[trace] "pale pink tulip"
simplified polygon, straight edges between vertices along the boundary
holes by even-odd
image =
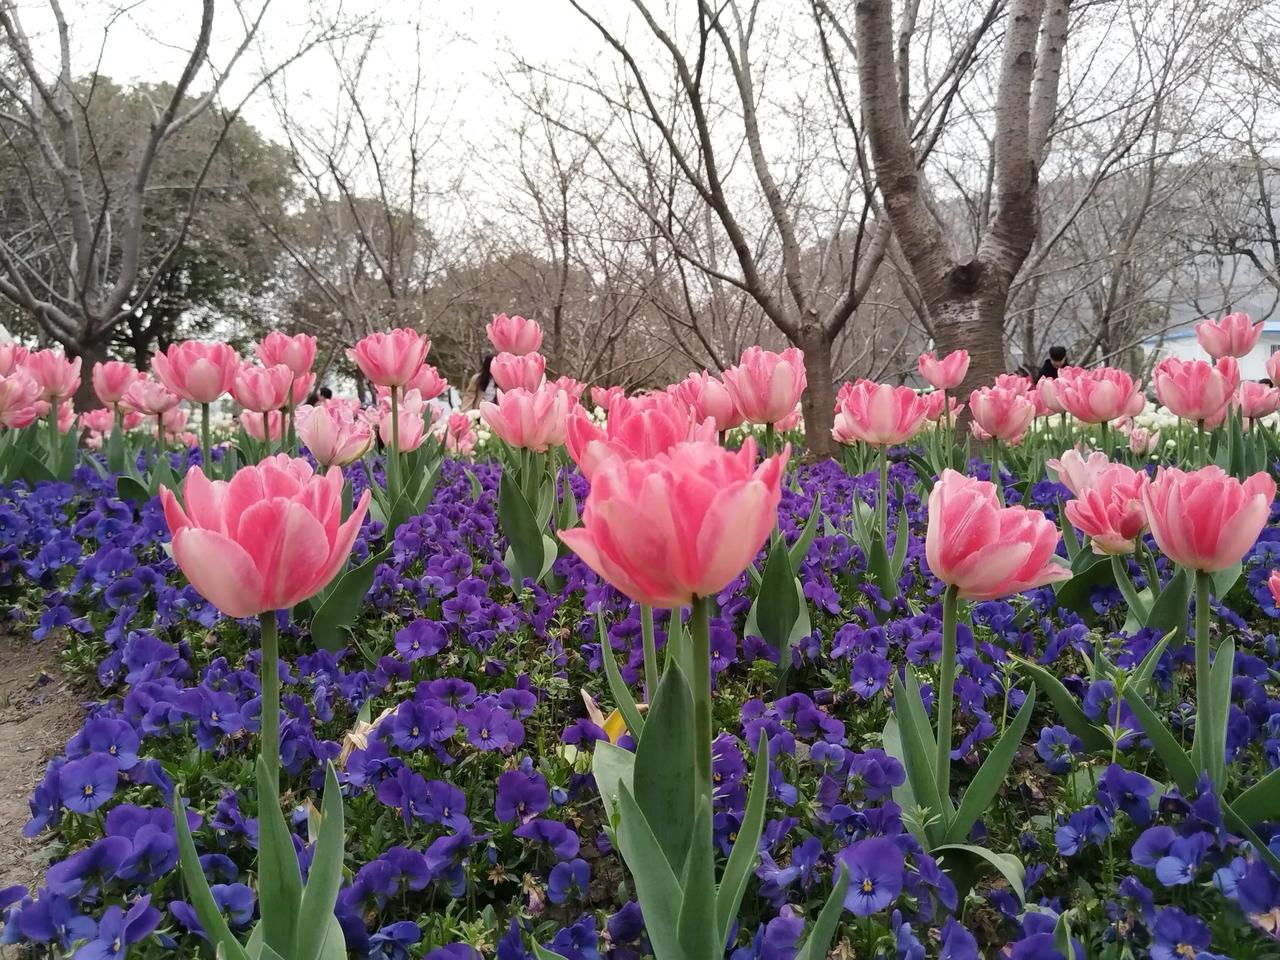
[[[121,399],[122,405],[126,408],[149,417],[155,417],[174,409],[181,402],[181,398],[170,390],[163,384],[149,378],[141,377],[130,384]]]
[[[922,377],[937,390],[942,391],[954,390],[962,383],[968,371],[970,360],[968,350],[959,349],[950,353],[940,360],[931,352],[921,354],[918,359],[918,370]]]
[[[19,367],[6,374],[0,376],[0,425],[5,427],[19,429],[30,425],[41,416],[40,407],[36,406],[40,401],[40,386],[24,368]],[[43,408],[47,410],[47,403]]]
[[[398,445],[398,452],[407,453],[418,449],[426,438],[431,421],[436,413],[435,408],[426,403],[417,390],[408,390],[399,400],[395,422],[398,428],[393,435],[392,427],[393,421],[389,397],[386,403],[379,406],[379,436],[388,449],[392,449],[393,443]]]
[[[229,393],[241,364],[240,358],[230,346],[224,343],[209,343],[197,341],[187,341],[171,345],[167,351],[155,353],[152,358],[152,371],[156,379],[181,398],[195,404],[211,403]]]
[[[323,477],[315,474],[308,462],[279,455],[254,466],[241,466],[230,482],[208,480],[199,466],[186,473],[181,506],[171,491],[162,486],[160,496],[172,537],[173,558],[197,591],[228,617],[241,618],[293,607],[328,585],[344,566],[367,510],[370,494],[367,489],[343,523],[343,478],[340,469],[330,469]]]
[[[1076,498],[1081,497],[1086,490],[1094,486],[1103,472],[1112,464],[1105,452],[1092,451],[1085,457],[1079,449],[1073,447],[1064,452],[1060,458],[1047,460],[1046,465],[1057,473],[1059,482],[1068,488]]]
[[[1242,416],[1250,420],[1255,420],[1274,414],[1280,407],[1280,388],[1266,385],[1257,381],[1242,381],[1239,385],[1235,399]]]
[[[1273,600],[1277,606],[1280,606],[1280,570],[1273,570],[1268,580],[1268,587],[1272,596]]]
[[[865,379],[861,379],[841,387],[837,399],[837,414],[842,418],[838,433],[833,429],[833,436],[851,436],[862,443],[884,447],[907,442],[919,432],[929,412],[930,402],[908,386],[896,387]]]
[[[523,355],[539,351],[543,341],[543,333],[540,327],[535,321],[519,316],[509,316],[505,314],[497,314],[487,326],[486,331],[488,337],[497,352]]]
[[[1028,395],[1034,388],[1032,381],[1029,377],[1019,374],[1003,373],[996,376],[992,387],[1009,391],[1021,395]]]
[[[1133,416],[1141,412],[1145,405],[1140,382],[1136,382],[1124,371],[1109,366],[1081,371],[1072,377],[1060,380],[1056,390],[1058,402],[1076,419],[1086,424],[1103,424],[1127,416]]]
[[[472,419],[465,413],[455,412],[450,415],[442,426],[441,437],[446,451],[453,454],[463,456],[470,456],[474,451],[479,439],[474,427]]]
[[[531,392],[536,391],[545,379],[545,359],[539,352],[520,355],[509,353],[501,353],[492,360],[490,370],[497,387],[502,390],[521,388]]]
[[[59,401],[75,394],[81,383],[81,357],[69,359],[60,351],[46,349],[33,352],[27,357],[24,367],[39,386],[41,399],[52,401]]]
[[[238,404],[250,411],[261,412],[283,409],[288,401],[294,376],[287,366],[281,364],[270,367],[263,367],[245,362],[237,373],[231,393]]]
[[[1227,569],[1240,562],[1257,540],[1270,515],[1276,492],[1276,482],[1265,472],[1255,473],[1242,483],[1214,464],[1191,472],[1162,467],[1144,491],[1144,504],[1152,534],[1161,551],[1172,561],[1191,570],[1213,572]]]
[[[330,401],[313,407],[305,405],[295,411],[295,426],[299,438],[319,464],[323,466],[345,466],[361,458],[372,444],[372,431],[369,423],[354,412],[349,404]]]
[[[625,390],[620,386],[613,386],[607,387],[591,386],[590,393],[592,404],[597,408],[607,410],[614,397],[625,398]]]
[[[803,421],[802,409],[797,408],[787,416],[773,424],[774,430],[780,433],[794,430],[800,427]]]
[[[782,477],[790,449],[757,465],[755,444],[749,437],[738,452],[730,452],[708,441],[679,444],[651,459],[612,458],[599,466],[584,508],[582,526],[561,532],[561,539],[598,575],[633,600],[656,608],[677,609],[689,605],[697,597],[715,596],[737,578],[758,553],[776,524]]]
[[[81,429],[99,433],[108,433],[114,428],[114,411],[108,407],[100,407],[79,414],[79,425]]]
[[[569,394],[546,383],[539,390],[532,392],[522,389],[501,392],[496,403],[487,401],[480,404],[481,416],[498,437],[512,447],[529,449],[541,453],[553,446],[561,445],[565,442],[568,414],[573,402]]]
[[[96,364],[92,372],[92,380],[97,397],[107,407],[113,407],[121,401],[129,386],[141,376],[140,372],[129,363],[114,360]]]
[[[1064,508],[1069,521],[1090,537],[1093,552],[1100,554],[1125,554],[1135,552],[1137,539],[1147,524],[1142,495],[1149,478],[1145,472],[1135,470],[1123,464],[1113,463],[1103,470],[1092,485],[1087,488],[1075,499],[1068,501]]]
[[[308,371],[301,374],[294,374],[290,389],[290,394],[293,408],[299,406],[306,402],[314,386],[316,377],[314,372]]]
[[[1071,578],[1070,570],[1054,559],[1059,538],[1057,527],[1040,512],[1020,506],[1000,507],[994,485],[946,469],[934,485],[928,501],[928,524],[926,536],[926,559],[932,574],[944,583],[956,587],[961,597],[979,600],[995,599]]]
[[[687,378],[674,386],[678,396],[689,406],[695,419],[699,421],[710,419],[715,420],[717,432],[723,432],[741,424],[743,419],[728,389],[722,381],[705,370],[690,374]]]
[[[1158,449],[1160,441],[1160,430],[1153,431],[1140,427],[1133,427],[1128,433],[1128,443],[1130,451],[1134,454],[1140,456],[1149,456]]]
[[[386,333],[373,333],[360,340],[355,347],[348,350],[348,355],[357,365],[363,375],[373,384],[389,387],[404,387],[417,376],[432,343],[416,331],[408,328],[399,328]]]
[[[1153,381],[1159,401],[1177,416],[1190,421],[1211,424],[1221,420],[1240,380],[1238,365],[1234,357],[1224,356],[1212,364],[1202,360],[1183,360],[1169,356],[1158,363],[1153,372]]]
[[[443,394],[449,387],[447,380],[441,376],[434,365],[424,364],[415,376],[408,381],[405,386],[405,390],[417,390],[424,401],[429,401]]]
[[[306,334],[290,336],[279,331],[273,331],[254,347],[256,354],[264,368],[283,364],[297,377],[301,377],[309,373],[314,362],[317,345],[316,337]]]
[[[1246,356],[1256,344],[1262,332],[1263,322],[1252,323],[1247,313],[1232,313],[1224,316],[1219,320],[1205,319],[1196,325],[1195,332],[1201,347],[1215,360],[1225,357],[1237,358]]]
[[[582,395],[586,389],[586,384],[568,376],[562,376],[552,381],[548,385],[567,394],[572,404],[579,403]]]
[[[571,457],[589,481],[603,461],[617,457],[645,460],[667,451],[676,444],[693,440],[714,441],[716,433],[714,421],[708,419],[699,424],[693,420],[687,406],[663,392],[634,398],[616,397],[609,406],[605,429],[598,428],[582,407],[575,407],[567,420],[566,447]]]
[[[751,346],[744,351],[738,366],[727,369],[722,377],[737,409],[746,421],[757,424],[770,424],[782,419],[795,409],[807,384],[802,352],[793,346],[779,353],[764,350],[758,346]]]
[[[1036,407],[1025,391],[1019,392],[1010,387],[981,387],[970,394],[969,405],[974,424],[990,437],[1006,443],[1016,444],[1021,441],[1023,435],[1035,416]]]
[[[240,412],[239,419],[240,425],[248,436],[259,442],[279,443],[283,436],[285,419],[282,410],[271,410],[264,413],[250,410]]]
[[[0,376],[8,377],[16,369],[23,367],[30,353],[27,348],[13,342],[0,342]]]

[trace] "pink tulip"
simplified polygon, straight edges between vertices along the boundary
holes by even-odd
[[[792,431],[800,427],[803,421],[802,409],[796,408],[787,416],[773,424],[774,430],[779,433]]]
[[[711,419],[715,421],[717,432],[723,432],[741,424],[743,419],[728,389],[722,381],[704,370],[690,375],[675,386],[676,393],[691,409],[694,419],[700,421]]]
[[[1059,382],[1057,378],[1043,377],[1035,384],[1035,389],[1040,405],[1051,414],[1061,414],[1066,412],[1066,408],[1059,399]]]
[[[1020,395],[1026,395],[1033,391],[1034,385],[1029,377],[1019,374],[1001,373],[995,379],[991,387],[1007,390]]]
[[[1140,427],[1133,427],[1128,434],[1128,443],[1130,451],[1134,454],[1140,456],[1149,456],[1158,448],[1160,440],[1160,434],[1159,430],[1153,431]]]
[[[1081,371],[1072,377],[1060,380],[1056,388],[1056,399],[1070,414],[1083,423],[1094,424],[1108,423],[1125,416],[1133,416],[1141,412],[1145,405],[1140,382],[1136,383],[1125,371],[1109,367]]]
[[[1280,408],[1280,388],[1269,386],[1257,381],[1242,381],[1237,390],[1235,400],[1243,417],[1253,421],[1274,413]]]
[[[180,398],[196,404],[212,403],[230,392],[241,362],[235,351],[226,343],[208,343],[197,341],[186,341],[170,346],[166,352],[158,352],[152,356],[152,369],[156,378]]]
[[[399,400],[396,418],[397,430],[393,433],[392,427],[393,421],[389,398],[379,406],[379,435],[385,445],[390,449],[394,441],[398,446],[398,452],[405,453],[418,449],[426,438],[429,425],[435,414],[435,408],[426,403],[417,390],[409,390]]]
[[[124,407],[149,417],[155,417],[175,408],[181,401],[180,397],[171,391],[161,383],[146,377],[141,377],[131,382],[120,401]]]
[[[715,421],[694,422],[685,404],[663,392],[635,398],[617,397],[609,407],[605,429],[596,426],[583,408],[575,407],[567,420],[566,447],[571,457],[589,481],[604,461],[614,458],[648,459],[665,452],[677,444],[689,441],[715,441]]]
[[[289,368],[295,376],[300,377],[308,373],[313,365],[317,346],[316,337],[306,334],[290,336],[279,331],[272,331],[255,346],[256,355],[264,367],[283,365]]]
[[[307,371],[301,374],[295,374],[292,380],[290,391],[293,408],[302,405],[310,395],[315,383],[316,376],[314,372]]]
[[[442,438],[445,450],[456,455],[469,456],[473,453],[479,439],[471,419],[466,413],[456,412],[449,415],[443,427]]]
[[[969,402],[974,424],[990,437],[1006,443],[1016,444],[1021,441],[1023,435],[1035,416],[1035,405],[1024,392],[1017,392],[1009,387],[996,386],[979,388],[971,393]]]
[[[317,476],[306,461],[281,454],[254,466],[241,467],[230,482],[208,480],[199,466],[187,471],[183,486],[183,506],[169,489],[161,487],[160,495],[172,538],[173,558],[197,591],[228,617],[241,618],[292,607],[326,587],[345,565],[368,506],[370,492],[366,490],[344,523],[342,471],[334,469]]]
[[[625,398],[625,390],[620,386],[613,386],[607,387],[591,386],[590,393],[592,404],[598,408],[607,410],[614,398]]]
[[[416,331],[406,328],[399,328],[386,333],[373,333],[360,340],[355,347],[348,350],[348,355],[357,365],[363,375],[373,384],[389,387],[404,387],[418,374],[432,343]]]
[[[281,364],[266,368],[245,362],[236,375],[232,390],[233,398],[245,409],[255,412],[265,412],[284,408],[288,401],[294,376],[288,367]]]
[[[1001,507],[993,484],[971,478],[948,469],[943,471],[929,496],[926,556],[929,568],[940,581],[957,588],[960,596],[978,600],[995,599],[1071,578],[1070,570],[1054,560],[1059,537],[1057,527],[1041,513],[1021,506]]]
[[[1273,570],[1268,580],[1268,586],[1274,602],[1277,606],[1280,606],[1280,570]]]
[[[166,434],[178,434],[185,430],[188,418],[186,410],[180,407],[174,407],[159,415],[159,420]]]
[[[284,413],[279,410],[271,410],[264,413],[245,409],[239,416],[239,421],[246,434],[258,442],[278,443],[284,435]]]
[[[562,376],[552,381],[548,381],[550,386],[567,394],[572,404],[578,404],[586,388],[585,384],[569,376]]]
[[[509,353],[501,353],[492,360],[490,369],[497,387],[502,390],[509,390],[519,388],[532,392],[538,389],[545,377],[545,359],[539,352],[520,355]]]
[[[59,401],[57,423],[58,429],[60,433],[65,434],[69,433],[73,428],[77,421],[77,417],[73,403],[69,398],[68,400]]]
[[[46,349],[30,353],[24,366],[27,371],[39,386],[41,399],[53,401],[65,399],[75,394],[81,383],[81,358],[68,359],[61,351]]]
[[[368,422],[356,415],[349,404],[331,401],[315,406],[302,406],[295,411],[295,423],[298,437],[321,466],[345,466],[361,458],[372,444],[372,431]]]
[[[1153,537],[1161,550],[1169,559],[1190,570],[1214,572],[1229,568],[1239,562],[1254,544],[1270,516],[1271,505],[1276,495],[1276,483],[1266,472],[1255,473],[1242,483],[1214,464],[1192,472],[1162,467],[1144,492],[1144,504]]]
[[[101,407],[92,410],[79,413],[79,424],[81,429],[99,433],[109,433],[114,427],[114,411],[108,407]]]
[[[1226,314],[1218,322],[1207,318],[1196,325],[1195,332],[1201,347],[1215,360],[1225,357],[1237,358],[1246,356],[1256,344],[1262,332],[1263,322],[1252,323],[1247,313]]]
[[[406,391],[417,390],[424,401],[428,401],[436,398],[448,389],[448,382],[439,373],[434,365],[424,364],[419,371],[405,386]]]
[[[1103,470],[1093,485],[1085,489],[1079,497],[1067,502],[1064,508],[1069,521],[1090,537],[1093,552],[1099,554],[1125,554],[1135,552],[1137,539],[1147,524],[1142,495],[1149,478],[1145,472],[1135,470],[1123,464],[1115,463]]]
[[[943,404],[945,399],[949,408],[946,421],[953,424],[956,418],[966,405],[958,402],[954,396],[949,396],[939,389],[920,395],[926,406],[926,421],[939,421],[944,417]]]
[[[918,369],[922,377],[937,390],[942,391],[953,390],[961,384],[967,374],[970,363],[968,350],[960,349],[952,352],[939,361],[933,352],[923,353],[918,357]]]
[[[94,365],[92,379],[96,395],[105,406],[112,407],[120,402],[129,386],[141,376],[140,372],[130,364],[122,361],[108,361]]]
[[[1280,387],[1280,351],[1270,353],[1265,362],[1265,367],[1268,379]]]
[[[1112,465],[1106,453],[1095,451],[1088,454],[1087,458],[1075,447],[1064,452],[1060,458],[1046,460],[1046,465],[1057,473],[1059,482],[1068,488],[1076,498],[1081,497],[1085,491],[1095,486],[1103,472]]]
[[[480,404],[481,417],[501,439],[512,447],[529,449],[540,453],[565,442],[568,414],[573,402],[569,394],[549,384],[545,384],[534,393],[520,388],[503,392],[495,402],[486,401]]]
[[[1157,363],[1153,373],[1153,381],[1159,401],[1177,416],[1190,421],[1211,424],[1222,418],[1240,380],[1238,365],[1235,359],[1225,355],[1212,364],[1202,360],[1190,361],[1169,357]]]
[[[746,421],[757,424],[772,424],[788,415],[795,409],[807,384],[802,352],[793,346],[779,354],[752,345],[744,351],[738,366],[727,369],[722,377],[737,409]]]
[[[28,426],[40,417],[41,409],[37,405],[40,401],[40,386],[25,368],[19,367],[0,377],[0,425],[10,428],[19,429]]]
[[[682,443],[650,459],[613,458],[601,464],[594,475],[580,527],[560,532],[561,539],[596,573],[634,601],[657,608],[677,609],[691,604],[695,597],[714,596],[730,584],[756,556],[776,524],[782,477],[790,448],[756,466],[756,445],[749,437],[738,452],[730,452],[709,441]]]
[[[841,436],[851,436],[862,443],[884,447],[907,442],[919,432],[929,411],[930,402],[908,386],[896,387],[861,378],[854,383],[842,385],[837,398],[837,413],[842,419],[839,432]]]
[[[487,336],[497,352],[523,355],[539,351],[543,341],[543,333],[540,327],[535,321],[519,316],[509,316],[505,314],[496,314],[486,329]]]
[[[27,348],[13,342],[0,342],[0,376],[8,377],[16,369],[23,367],[31,352]]]

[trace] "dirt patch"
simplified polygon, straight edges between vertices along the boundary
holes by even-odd
[[[38,643],[28,637],[0,632],[0,767],[5,773],[0,779],[0,889],[19,882],[34,890],[42,878],[45,865],[41,839],[27,840],[21,832],[30,817],[27,798],[44,773],[48,760],[62,750],[81,722],[80,699],[64,681],[58,665],[59,644],[53,635]]]

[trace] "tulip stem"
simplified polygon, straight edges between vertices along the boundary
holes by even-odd
[[[696,596],[692,603],[690,622],[691,664],[693,675],[690,679],[694,709],[694,737],[696,788],[709,806],[712,796],[712,747],[709,619],[710,599]]]
[[[210,475],[212,468],[211,462],[210,421],[210,402],[201,403],[202,412],[201,435],[202,468],[206,475]]]
[[[260,615],[261,651],[260,681],[261,689],[261,725],[260,752],[263,757],[277,797],[279,793],[280,767],[280,695],[278,631],[275,611],[267,611]],[[269,802],[269,798],[259,798],[260,804]]]
[[[1208,453],[1206,440],[1205,421],[1202,419],[1197,421],[1197,466],[1202,467],[1207,465],[1208,461]]]
[[[1000,448],[1000,441],[993,437],[991,441],[991,481],[994,485],[1000,507],[1005,507],[1005,499],[1000,474],[1001,455]]]
[[[935,766],[935,773],[940,796],[948,797],[951,767],[951,752],[957,641],[958,587],[948,584],[943,597],[943,618],[942,647],[940,657],[939,684],[936,697],[937,707],[937,750]]]
[[[1137,617],[1140,623],[1145,623],[1149,614],[1149,609],[1141,599],[1129,575],[1125,558],[1120,555],[1112,554],[1110,559],[1115,580],[1127,604]]]
[[[888,449],[886,445],[881,445],[879,463],[879,494],[877,508],[877,518],[880,535],[885,539],[887,549],[887,521],[888,505],[887,501],[888,487]]]
[[[1195,648],[1194,655],[1195,665],[1196,713],[1192,755],[1192,759],[1200,764],[1203,771],[1211,768],[1211,758],[1204,754],[1202,744],[1208,746],[1208,731],[1205,724],[1209,703],[1210,654],[1209,634],[1211,573],[1197,569],[1194,573],[1196,593],[1195,622]],[[1222,790],[1226,784],[1213,784],[1218,790]]]
[[[650,606],[642,604],[640,610],[646,693],[646,702],[651,703],[657,690],[658,682],[658,668],[654,624],[654,615],[653,610]]]
[[[763,453],[766,458],[772,455],[775,444],[775,429],[772,423],[765,424],[763,443]]]
[[[391,423],[391,441],[390,448],[387,452],[387,477],[389,500],[394,511],[400,488],[398,401],[398,386],[390,386]]]

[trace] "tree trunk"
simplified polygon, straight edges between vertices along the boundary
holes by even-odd
[[[992,266],[972,262],[958,265],[952,270],[943,289],[927,304],[935,329],[935,344],[939,357],[957,349],[966,349],[971,357],[967,377],[955,394],[960,402],[967,402],[969,391],[991,383],[997,375],[1007,372],[1003,339],[1004,315],[1007,304],[1009,284]]]
[[[81,383],[73,398],[75,409],[79,412],[94,409],[102,405],[96,394],[92,380],[92,372],[95,365],[110,359],[108,352],[108,344],[106,340],[93,340],[66,350],[68,356],[81,357]]]
[[[798,345],[803,350],[807,384],[801,403],[808,451],[816,458],[821,459],[833,456],[836,451],[836,445],[831,435],[834,419],[834,394],[831,344],[821,331],[815,331]]]

